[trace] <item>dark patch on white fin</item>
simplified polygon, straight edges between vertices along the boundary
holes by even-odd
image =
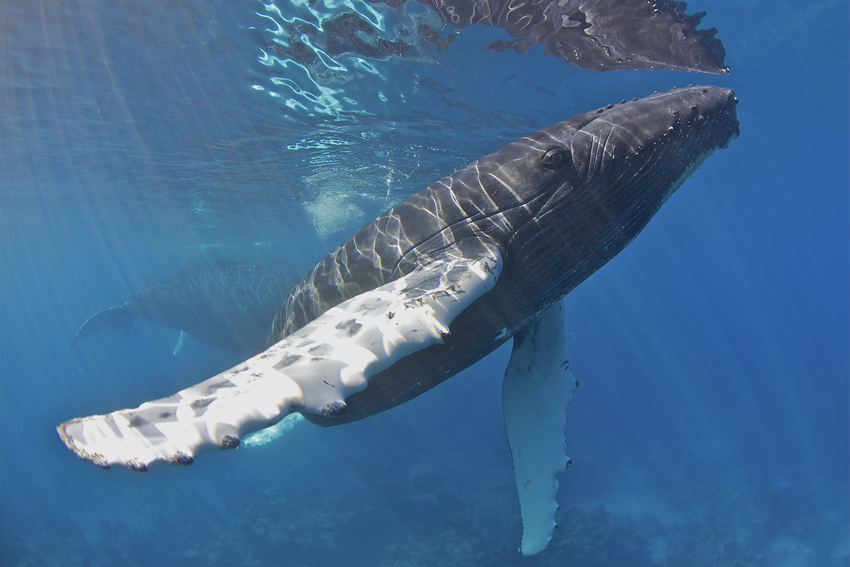
[[[476,299],[494,287],[503,265],[497,246],[480,241],[474,258],[464,257],[459,247],[391,283],[357,296],[333,308],[269,349],[225,372],[168,397],[145,403],[137,408],[71,420],[56,428],[65,445],[81,458],[107,468],[116,464],[144,472],[153,463],[191,464],[198,453],[209,450],[238,448],[243,435],[275,424],[293,411],[328,416],[339,415],[346,411],[345,398],[366,388],[370,377],[394,364],[399,358],[448,339],[450,322]]]

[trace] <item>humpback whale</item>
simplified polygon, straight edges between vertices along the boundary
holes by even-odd
[[[245,356],[256,355],[267,347],[268,330],[281,304],[304,273],[292,267],[273,269],[237,262],[218,260],[212,268],[195,272],[186,277],[173,282],[139,290],[130,295],[122,305],[101,311],[93,315],[80,327],[70,345],[69,351],[80,338],[88,336],[108,327],[128,332],[136,319],[145,320],[167,328],[178,329],[204,343],[219,349]]]
[[[130,409],[69,420],[56,428],[61,439],[77,456],[105,468],[123,466],[142,472],[155,463],[189,465],[201,451],[237,448],[246,434],[267,427],[295,412],[322,426],[336,425],[374,415],[423,394],[513,338],[514,348],[503,383],[503,409],[516,475],[523,526],[521,553],[534,554],[544,550],[555,528],[557,473],[570,463],[564,453],[565,408],[578,385],[570,373],[561,299],[626,247],[636,237],[669,198],[711,153],[728,145],[739,133],[734,91],[710,86],[691,86],[587,111],[528,135],[438,181],[376,218],[335,249],[295,286],[277,314],[270,332],[272,347],[233,368],[174,395]]]

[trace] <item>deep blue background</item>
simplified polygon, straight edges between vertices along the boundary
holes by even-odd
[[[269,12],[260,2],[145,2],[138,6],[94,1],[12,2],[0,6],[0,559],[2,565],[757,565],[787,567],[848,565],[850,297],[848,11],[847,2],[692,2],[691,11],[708,10],[704,25],[717,27],[728,52],[729,77],[646,71],[599,74],[570,67],[537,48],[525,54],[485,52],[482,47],[502,35],[496,30],[468,28],[434,61],[371,61],[380,74],[354,77],[341,92],[370,112],[341,122],[328,115],[292,112],[272,78],[291,75],[310,88],[294,70],[260,65]],[[529,130],[530,126],[480,117],[497,109],[531,117],[539,128],[582,110],[697,81],[734,87],[740,99],[741,137],[706,161],[629,248],[566,298],[574,371],[582,385],[568,411],[570,470],[561,475],[559,526],[549,550],[534,558],[519,558],[520,517],[499,400],[501,375],[509,352],[504,349],[411,403],[361,422],[328,430],[306,425],[268,446],[202,456],[192,468],[159,467],[144,475],[102,470],[80,462],[62,446],[53,429],[59,422],[168,395],[239,361],[193,341],[180,356],[171,355],[177,333],[139,322],[128,335],[105,331],[65,352],[77,328],[92,313],[120,303],[135,289],[173,280],[216,259],[310,264],[386,207]],[[441,103],[441,95],[417,85],[403,66],[455,89],[445,97],[481,108],[479,116]]]

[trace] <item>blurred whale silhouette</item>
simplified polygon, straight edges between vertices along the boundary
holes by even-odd
[[[80,338],[89,336],[107,327],[129,332],[135,320],[145,320],[164,327],[181,330],[201,342],[219,349],[241,355],[252,356],[266,349],[269,330],[276,313],[291,289],[303,277],[303,271],[291,267],[272,269],[231,261],[217,260],[212,269],[199,271],[173,282],[139,290],[130,295],[123,305],[101,311],[91,316],[79,329],[69,347],[69,351]]]

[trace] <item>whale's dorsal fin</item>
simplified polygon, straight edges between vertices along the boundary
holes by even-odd
[[[523,533],[520,551],[524,555],[533,555],[542,551],[552,538],[558,506],[555,500],[559,484],[555,475],[569,466],[571,462],[564,452],[565,445],[564,430],[566,422],[565,411],[578,385],[570,370],[568,344],[564,322],[563,304],[559,301],[538,316],[536,320],[514,338],[514,348],[503,380],[502,397],[504,418],[515,470],[523,527]]]
[[[166,398],[148,402],[141,407],[67,421],[56,428],[61,438],[79,457],[106,468],[116,464],[140,471],[155,463],[190,464],[197,453],[217,448],[235,448],[244,434],[273,425],[292,412],[332,415],[345,410],[345,398],[367,387],[368,379],[407,355],[447,339],[451,322],[455,317],[495,285],[502,268],[502,257],[497,247],[480,239],[463,254],[461,245],[428,258],[428,262],[407,275],[341,303],[264,352],[216,376]]]

